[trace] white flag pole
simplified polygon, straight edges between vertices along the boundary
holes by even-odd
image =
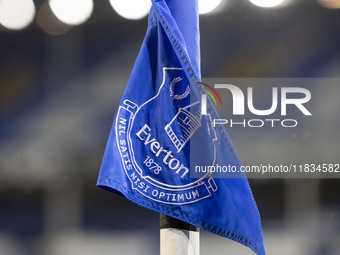
[[[199,242],[199,230],[198,228],[187,223],[168,216],[160,213],[160,255],[200,255]]]

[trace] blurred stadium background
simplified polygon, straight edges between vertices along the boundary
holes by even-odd
[[[126,200],[95,187],[96,180],[107,139],[118,103],[122,94],[145,33],[147,22],[146,16],[150,3],[139,0],[54,1],[36,0],[0,0],[0,236],[0,255],[14,255],[139,254],[143,255],[158,254],[159,248],[158,214],[135,205]],[[223,0],[201,1],[206,4],[200,19],[202,63],[202,75],[206,77],[340,77],[340,1],[336,0]],[[255,179],[250,181],[261,214],[267,254],[320,255],[340,255],[340,179]],[[322,98],[332,106],[334,116],[326,116],[318,131],[293,134],[294,145],[302,149],[293,156],[311,160],[316,152],[329,162],[339,163],[339,95],[322,90]],[[202,231],[201,254],[252,254],[250,250],[228,240]],[[242,160],[252,164],[255,152],[244,147],[260,143],[259,137],[240,139],[241,133],[232,133],[232,138]],[[275,153],[270,153],[284,143],[290,145],[285,136],[271,136],[273,142],[261,146],[258,160],[275,160]],[[318,135],[325,135],[319,148],[313,141]],[[287,163],[291,155],[287,150]]]

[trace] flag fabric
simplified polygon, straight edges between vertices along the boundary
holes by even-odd
[[[212,114],[208,117],[200,115],[200,105],[193,95],[197,95],[197,89],[190,85],[190,79],[200,79],[200,65],[198,11],[197,0],[153,0],[149,15],[147,31],[128,83],[120,103],[109,137],[97,183],[99,187],[124,196],[136,204],[170,216],[211,232],[236,241],[248,247],[259,255],[265,254],[260,218],[251,190],[246,178],[214,178],[208,173],[199,178],[190,178],[190,156],[202,154],[202,145],[213,153],[214,163],[221,165],[229,164],[240,166],[240,161],[224,128],[215,129],[211,124],[211,118],[217,116],[210,101],[208,105]],[[210,158],[203,155],[197,158]]]

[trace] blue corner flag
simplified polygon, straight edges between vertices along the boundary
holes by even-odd
[[[202,118],[199,101],[193,102],[192,96],[197,89],[190,85],[191,79],[200,79],[200,65],[198,11],[197,0],[153,0],[149,16],[147,32],[134,66],[131,76],[118,108],[108,141],[97,183],[99,187],[124,196],[133,202],[150,209],[178,219],[203,229],[238,242],[250,248],[258,255],[265,255],[260,218],[247,178],[214,178],[208,174],[196,179],[190,177],[190,157],[193,151],[202,151],[196,144],[191,143],[195,136],[200,138],[200,144],[204,143],[213,131],[215,135],[215,163],[221,165],[230,164],[240,166],[240,161],[224,128],[215,129],[208,125],[209,118]]]

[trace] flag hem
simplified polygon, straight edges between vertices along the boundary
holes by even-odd
[[[186,213],[182,211],[178,212],[181,216],[175,213],[177,207],[169,206],[165,204],[160,205],[163,209],[159,209],[153,205],[149,204],[144,200],[133,199],[134,195],[121,184],[120,183],[108,178],[99,178],[97,184],[97,186],[107,191],[109,191],[119,195],[122,195],[132,202],[150,210],[165,214],[176,219],[184,221],[197,227],[207,231],[221,236],[237,242],[249,248],[254,252],[259,255],[265,255],[264,248],[260,249],[253,241],[246,237],[242,235],[231,230],[225,230],[220,227],[205,221],[192,217]],[[214,229],[208,227],[209,225],[214,227]]]

